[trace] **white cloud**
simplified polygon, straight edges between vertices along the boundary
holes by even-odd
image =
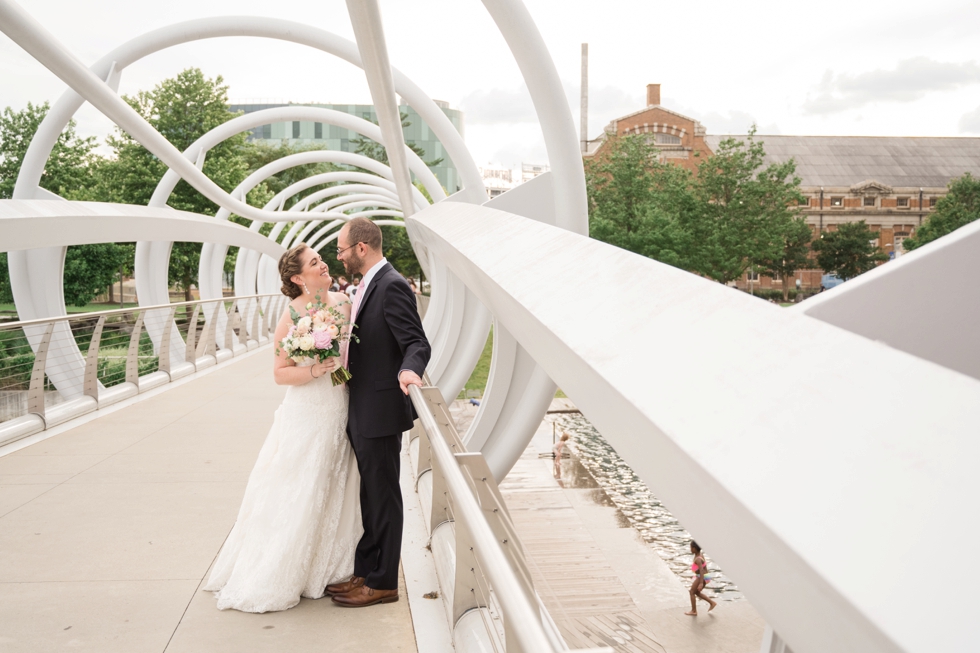
[[[831,70],[826,71],[821,81],[816,87],[816,96],[808,97],[802,106],[805,114],[831,114],[861,107],[876,102],[911,102],[921,99],[931,92],[952,90],[964,86],[980,83],[980,65],[973,61],[958,63],[937,61],[921,56],[900,61],[893,70],[879,69],[854,75],[843,73],[835,75]]]
[[[959,122],[959,131],[962,133],[980,133],[980,107],[977,108],[963,115]]]
[[[465,112],[467,124],[498,124],[536,122],[536,116],[529,92],[525,85],[515,89],[504,89],[496,88],[488,90],[477,90],[465,96],[460,102],[460,108]]]

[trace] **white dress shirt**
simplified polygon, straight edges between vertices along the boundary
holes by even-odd
[[[362,277],[362,285],[359,292],[366,293],[369,284],[377,273],[387,262],[386,258],[382,256],[382,259],[368,270]]]

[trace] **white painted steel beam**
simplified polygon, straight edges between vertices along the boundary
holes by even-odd
[[[791,309],[944,366],[980,380],[980,337],[976,334],[980,324],[980,222],[974,222],[845,283],[802,302]]]
[[[442,202],[407,220],[409,230],[478,296],[516,340],[566,392],[615,449],[726,570],[795,653],[969,651],[976,640],[971,602],[948,600],[948,578],[924,552],[934,549],[937,537],[967,551],[980,544],[980,521],[965,518],[969,503],[980,495],[980,478],[973,467],[980,454],[980,382],[917,357],[643,257],[535,221],[481,207]],[[578,281],[583,265],[627,281],[607,289],[598,305]],[[901,396],[901,410],[879,410]],[[515,435],[513,445],[523,449],[524,440]]]
[[[33,249],[43,245],[60,246],[115,242],[126,242],[149,238],[164,238],[181,241],[222,243],[256,250],[266,255],[278,258],[284,250],[280,245],[257,233],[231,222],[219,222],[208,216],[170,209],[111,203],[39,200],[0,200],[0,251]]]
[[[376,0],[347,0],[347,6],[361,59],[383,138],[375,140],[384,144],[398,193],[406,216],[415,212],[411,197],[411,177],[406,156],[403,130],[379,7]]]
[[[249,36],[293,42],[332,54],[355,65],[361,65],[356,45],[331,33],[302,24],[272,18],[232,16],[201,19],[179,23],[146,33],[119,46],[94,64],[91,69],[99,79],[105,79],[113,92],[117,91],[122,69],[155,52],[183,43],[212,38]],[[65,313],[63,294],[59,281],[63,274],[64,248],[47,248],[40,250],[12,253],[8,258],[12,288],[19,314],[27,319],[61,315]],[[440,140],[460,174],[466,192],[473,196],[483,196],[485,190],[481,177],[460,136],[440,108],[410,80],[397,70],[393,70],[397,92],[415,109]],[[51,108],[31,141],[15,186],[14,198],[25,199],[57,197],[37,186],[47,159],[56,141],[83,100],[73,89],[69,89]],[[355,153],[334,153],[339,162],[346,162],[384,174],[386,167]],[[4,0],[0,11],[13,11],[24,17],[15,3]],[[19,30],[17,24],[0,21],[0,29]],[[170,252],[157,252],[152,258],[164,258]],[[58,47],[51,40],[45,47]],[[353,162],[346,159],[362,159]]]

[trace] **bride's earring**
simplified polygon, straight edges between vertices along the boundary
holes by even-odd
[[[304,283],[303,285],[305,293],[308,294],[310,294],[308,288],[306,284]]]

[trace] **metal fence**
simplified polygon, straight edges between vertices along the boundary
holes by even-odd
[[[427,524],[433,554],[456,650],[460,652],[493,650],[499,653],[555,653],[569,650],[555,624],[535,592],[524,549],[497,484],[482,454],[466,450],[453,423],[447,405],[438,388],[411,386],[410,395],[419,418],[410,435],[410,450],[414,458],[416,483],[423,509],[428,509]],[[613,653],[609,647],[589,651]]]
[[[288,301],[287,297],[272,294],[243,296],[120,309],[0,324],[0,446],[205,368],[270,342],[277,317]]]

